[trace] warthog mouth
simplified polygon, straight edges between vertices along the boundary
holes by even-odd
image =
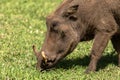
[[[41,65],[41,69],[44,70],[49,69],[55,66],[58,61],[59,61],[59,57],[56,57],[58,58],[51,60],[53,59],[50,59],[46,56],[44,50],[43,52],[42,50],[41,55],[43,58]]]
[[[37,51],[35,45],[33,45],[33,50],[38,60],[37,61],[37,65],[38,63],[37,68],[43,71],[44,70],[54,67],[57,62],[59,61],[59,57],[58,57],[55,59],[49,59],[49,57],[45,55],[45,52],[44,51],[38,52]]]

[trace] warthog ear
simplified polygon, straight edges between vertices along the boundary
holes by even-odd
[[[63,15],[64,17],[68,17],[71,16],[71,15],[76,13],[78,9],[79,5],[74,5],[72,6],[71,6],[67,9]]]

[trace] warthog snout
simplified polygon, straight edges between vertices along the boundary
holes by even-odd
[[[55,63],[53,63],[57,60],[56,59],[55,57],[50,57],[46,55],[45,51],[37,52],[35,45],[33,45],[33,50],[37,58],[37,62],[38,60],[37,65],[36,67],[38,67],[36,68],[42,70],[47,69],[53,66],[54,66]]]

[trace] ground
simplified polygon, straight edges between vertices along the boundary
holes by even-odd
[[[102,58],[98,64],[98,67],[97,72],[88,74],[84,74],[84,72],[88,65],[90,60],[89,58],[89,54],[92,44],[93,41],[80,43],[72,53],[66,57],[66,58],[56,65],[56,67],[51,70],[42,72],[36,70],[35,66],[36,62],[36,58],[32,50],[32,45],[34,44],[38,47],[39,51],[41,47],[44,40],[46,31],[45,18],[48,14],[55,10],[55,9],[59,4],[62,0],[0,0],[0,80],[120,80],[120,69],[117,65],[117,55],[112,46],[110,41],[108,46],[104,52]]]

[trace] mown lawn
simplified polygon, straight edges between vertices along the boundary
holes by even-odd
[[[74,51],[73,53],[68,56],[63,60],[53,69],[49,71],[40,72],[36,70],[35,66],[36,60],[35,56],[33,53],[32,49],[32,45],[34,44],[40,49],[42,44],[45,37],[46,28],[45,21],[45,17],[55,9],[62,0],[0,0],[0,80],[120,80],[120,69],[117,65],[117,55],[112,46],[110,42],[109,44],[105,51],[103,56],[98,65],[98,69],[97,72],[88,74],[84,74],[84,72],[89,62],[89,54],[92,43],[92,42],[93,41],[80,43]]]

